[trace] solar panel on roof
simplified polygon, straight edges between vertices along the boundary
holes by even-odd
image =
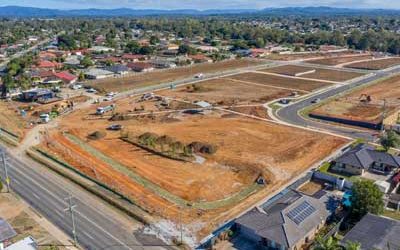
[[[302,203],[291,210],[287,213],[287,216],[294,222],[298,225],[306,219],[313,213],[317,210],[311,205],[311,204],[306,201],[303,201]]]

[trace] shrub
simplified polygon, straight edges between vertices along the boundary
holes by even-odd
[[[92,140],[96,140],[104,138],[106,136],[106,132],[102,131],[96,131],[88,135],[88,138]]]
[[[188,145],[192,150],[192,151],[196,153],[211,154],[215,154],[217,151],[217,146],[211,144],[199,142],[192,142],[192,143]]]

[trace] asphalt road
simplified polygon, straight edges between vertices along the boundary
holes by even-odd
[[[158,247],[164,243],[154,237],[145,236],[135,231],[137,227],[131,227],[123,221],[129,218],[116,216],[118,212],[90,196],[86,191],[82,190],[63,178],[34,162],[23,162],[7,153],[7,159],[8,173],[11,180],[11,190],[16,193],[21,197],[33,208],[72,238],[72,225],[71,214],[64,210],[69,206],[66,199],[71,193],[73,197],[73,202],[76,206],[75,213],[75,217],[76,231],[79,245],[86,249],[165,249],[164,247]],[[4,166],[0,162],[0,174],[4,179]],[[0,146],[0,150],[5,148]]]
[[[349,127],[337,126],[332,123],[327,123],[319,122],[315,120],[307,119],[300,115],[300,111],[312,105],[313,105],[312,101],[318,98],[322,101],[326,99],[347,91],[356,87],[361,86],[391,75],[393,74],[400,73],[400,68],[396,68],[386,71],[377,71],[372,75],[349,84],[343,85],[309,97],[280,109],[277,113],[277,116],[283,121],[295,125],[328,131],[337,134],[353,138],[360,138],[365,139],[369,141],[375,141],[377,138],[377,132],[371,131],[363,131],[359,129],[353,129]]]

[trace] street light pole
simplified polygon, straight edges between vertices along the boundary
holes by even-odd
[[[72,227],[73,238],[74,242],[74,246],[77,246],[78,242],[77,240],[76,229],[75,220],[74,211],[76,207],[76,205],[73,205],[72,199],[73,199],[72,195],[68,195],[70,196],[64,199],[67,200],[68,200],[68,208],[67,208],[63,211],[69,212],[71,213]]]
[[[1,150],[2,163],[3,163],[5,174],[5,180],[7,188],[7,193],[11,192],[10,191],[10,179],[9,179],[7,166],[5,150]]]

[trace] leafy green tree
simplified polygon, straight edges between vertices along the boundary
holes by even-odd
[[[313,248],[313,250],[341,250],[341,248],[337,240],[332,237],[329,237],[325,239],[322,236],[318,236],[315,241],[315,245]]]
[[[85,56],[80,62],[81,65],[86,68],[94,65],[90,57],[89,56]]]
[[[184,54],[195,55],[197,53],[196,49],[186,44],[183,44],[179,46],[178,53],[180,54]]]
[[[345,249],[346,250],[361,250],[361,244],[357,242],[353,242],[350,241],[346,242]]]
[[[139,53],[140,48],[140,44],[137,41],[133,40],[131,41],[130,41],[126,44],[125,48],[125,52],[129,53],[133,53],[135,54]]]
[[[380,141],[381,143],[386,152],[387,151],[391,148],[396,148],[400,146],[400,139],[398,135],[395,131],[390,130],[386,132],[381,137]]]
[[[149,41],[151,45],[155,45],[159,43],[160,43],[160,39],[158,37],[153,35],[154,36],[151,36]]]
[[[63,48],[61,49],[70,50],[78,48],[74,37],[66,34],[64,34],[59,36],[58,35],[58,39],[57,37],[59,47]]]
[[[153,48],[149,46],[142,46],[144,47],[140,48],[139,53],[143,55],[150,55],[154,53],[154,48]]]
[[[365,214],[370,213],[376,214],[378,215],[382,213],[384,209],[383,194],[378,187],[372,181],[368,180],[360,180],[353,183],[352,189],[352,195],[350,199],[352,204],[351,209],[352,214],[354,217],[352,218],[361,219]]]

